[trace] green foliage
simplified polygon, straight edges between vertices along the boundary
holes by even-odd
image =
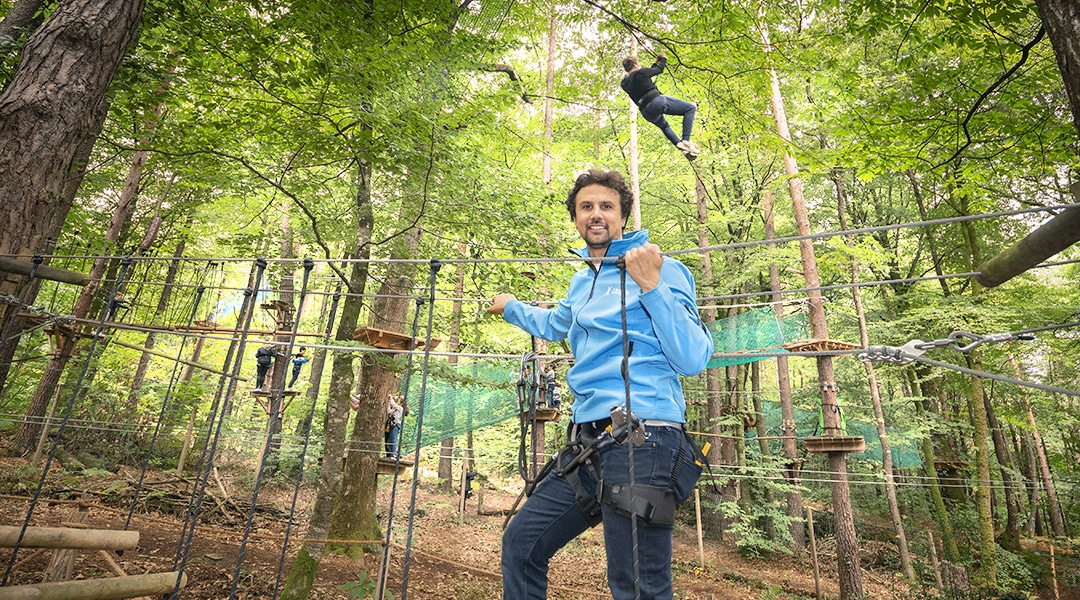
[[[352,598],[356,599],[371,598],[376,597],[378,591],[377,587],[378,583],[376,578],[369,578],[365,572],[360,572],[356,581],[349,582],[342,585],[340,589],[348,594]],[[383,596],[391,600],[393,599],[393,595],[389,590],[385,590]]]

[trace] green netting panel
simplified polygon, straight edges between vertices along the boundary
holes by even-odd
[[[714,340],[715,352],[723,354],[748,353],[744,356],[713,358],[706,367],[711,368],[748,363],[771,358],[771,356],[755,356],[752,351],[784,352],[783,346],[787,343],[809,339],[809,334],[804,313],[800,312],[781,318],[777,317],[772,307],[765,307],[718,320],[707,324]]]
[[[917,448],[917,441],[907,433],[890,427],[886,427],[892,455],[893,466],[897,468],[922,468],[922,460]],[[854,459],[882,462],[882,452],[877,429],[874,424],[855,420],[847,417],[845,435],[861,435],[866,441],[866,450],[862,453],[848,454]],[[796,434],[800,440],[807,436],[820,435],[819,424],[819,411],[795,408]],[[763,401],[762,405],[768,436],[781,435],[781,410],[778,402]],[[770,440],[771,451],[780,453],[781,440]],[[748,429],[746,433],[748,439],[756,439],[757,435],[755,429]],[[747,446],[748,452],[757,449],[757,445]]]
[[[461,359],[455,367],[444,361],[431,361],[423,405],[424,419],[420,447],[437,444],[446,439],[511,418],[519,414],[516,385],[519,363],[516,359],[498,362]],[[415,451],[417,422],[420,412],[421,374],[414,373],[409,382],[408,399],[411,414],[404,419],[401,435],[402,453]]]

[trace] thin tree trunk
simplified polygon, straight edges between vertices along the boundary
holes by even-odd
[[[837,548],[838,575],[841,600],[854,600],[863,596],[862,576],[858,554],[858,546],[848,484],[845,456],[844,452],[828,452],[828,462],[832,487],[832,498]],[[829,339],[823,299],[819,290],[820,280],[812,241],[806,238],[810,233],[809,218],[803,195],[802,183],[794,156],[785,151],[783,157],[788,184],[792,200],[798,235],[804,238],[800,242],[803,271],[808,294],[812,333],[815,339]],[[831,355],[816,358],[825,435],[841,432],[838,410],[837,392]],[[770,95],[774,119],[779,137],[790,144],[791,138],[776,70],[770,67]],[[763,13],[758,16],[761,38],[766,54],[772,52]]]
[[[799,487],[799,463],[793,401],[788,360],[787,356],[777,356],[776,362],[781,418],[782,445],[785,462],[784,477],[789,486],[787,494],[787,513],[791,520],[790,531],[794,546],[798,549],[806,548],[806,531],[805,527],[803,501]],[[778,320],[784,317],[779,269],[775,260],[769,263],[770,288],[772,292],[773,310]],[[773,214],[773,203],[771,190],[766,189],[763,193],[762,202],[766,239],[770,240],[775,239],[775,232]],[[777,245],[770,242],[767,247],[772,251],[776,251]]]
[[[881,446],[886,495],[893,526],[897,539],[897,546],[903,571],[908,580],[916,580],[897,499],[891,449],[886,429],[880,391],[873,364],[869,361],[863,361],[863,366],[867,376],[879,439]],[[861,298],[859,266],[853,252],[849,264],[851,276],[853,301],[859,326],[861,347],[867,348],[870,344],[866,318]],[[849,230],[846,215],[847,196],[838,171],[833,169],[832,178],[837,194],[839,223],[841,230]],[[855,238],[850,234],[845,236],[848,247],[855,249]]]
[[[1022,391],[1025,412],[1033,440],[1033,444],[1042,481],[1043,486],[1046,491],[1051,529],[1054,535],[1060,537],[1065,536],[1064,520],[1061,513],[1061,509],[1057,497],[1054,479],[1050,469],[1040,431],[1037,425],[1028,395]],[[1020,366],[1011,354],[1008,358],[1019,378],[1020,376]]]
[[[1017,553],[1021,551],[1020,542],[1020,505],[1014,480],[1012,475],[1013,463],[1006,439],[996,418],[996,414],[988,395],[985,399],[985,408],[990,429],[996,457],[1001,475],[1003,492],[1005,496],[1007,513],[1005,529],[997,537],[997,541],[1004,549]]]

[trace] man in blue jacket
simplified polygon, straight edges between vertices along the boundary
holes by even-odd
[[[652,79],[662,73],[667,65],[666,55],[660,51],[652,67],[641,67],[637,58],[632,56],[623,60],[623,67],[627,73],[621,81],[620,86],[638,107],[643,117],[658,127],[669,141],[690,160],[694,160],[700,152],[700,148],[690,140],[697,106],[681,99],[661,94]],[[682,115],[682,137],[678,136],[668,122],[665,115]]]
[[[506,320],[533,335],[552,341],[568,339],[576,362],[565,378],[573,403],[568,445],[559,454],[552,469],[541,479],[504,533],[502,547],[503,598],[516,600],[546,598],[548,561],[565,544],[603,519],[610,591],[614,599],[672,599],[671,561],[674,506],[690,493],[701,469],[693,469],[697,456],[684,434],[685,402],[679,377],[699,375],[713,353],[713,343],[697,314],[694,277],[681,262],[663,256],[644,230],[623,234],[632,204],[632,195],[620,172],[593,169],[578,177],[566,200],[567,209],[586,245],[579,253],[588,265],[572,277],[567,295],[553,310],[521,303],[511,294],[497,294],[486,312],[502,314]],[[625,294],[630,416],[623,412],[616,421],[642,422],[629,439],[614,439],[613,419],[628,404],[622,366],[624,358],[622,299]],[[630,480],[628,447],[633,443],[634,481]],[[622,278],[615,257],[621,257],[627,276]]]

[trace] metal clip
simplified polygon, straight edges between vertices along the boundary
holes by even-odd
[[[616,406],[611,409],[610,414],[612,422],[610,434],[617,443],[623,443],[628,437],[634,445],[640,445],[646,441],[649,437],[649,433],[645,430],[643,422],[631,411],[628,416],[625,406]]]

